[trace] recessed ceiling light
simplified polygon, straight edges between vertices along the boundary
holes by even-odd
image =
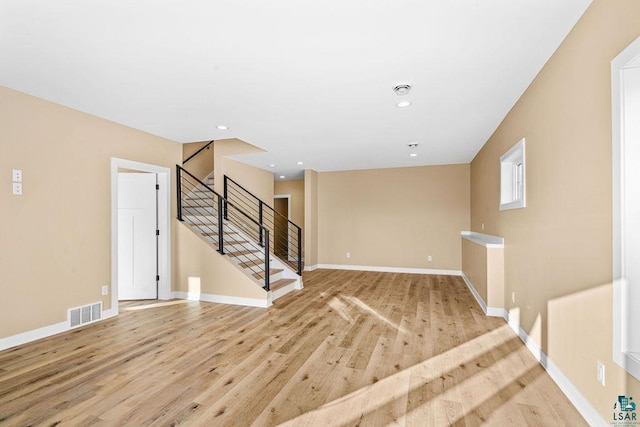
[[[280,175],[280,179],[285,179],[285,176],[284,175]]]
[[[407,101],[401,101],[396,104],[397,107],[402,108],[409,107],[411,104],[411,102]]]
[[[222,125],[218,125],[216,128],[219,130],[227,130],[229,129],[228,126]]]
[[[303,162],[302,161],[298,161],[297,164],[298,165],[303,165]]]
[[[416,153],[412,153],[411,152],[410,157],[417,157],[418,154]]]
[[[275,164],[269,164],[270,169],[271,168],[275,168]]]
[[[396,94],[400,96],[405,95],[409,93],[411,89],[411,85],[407,83],[403,83],[395,86],[393,89]]]

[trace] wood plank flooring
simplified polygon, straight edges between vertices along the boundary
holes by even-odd
[[[578,426],[587,424],[503,320],[484,316],[460,277],[325,270],[304,273],[305,289],[280,298],[269,310],[190,301],[122,302],[119,317],[0,352],[0,426],[176,426],[275,426],[357,425],[456,426],[494,425],[499,426]]]

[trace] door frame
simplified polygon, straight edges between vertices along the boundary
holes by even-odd
[[[628,183],[625,183],[627,177],[624,165],[625,141],[625,122],[623,118],[625,114],[623,101],[625,94],[624,75],[626,70],[630,68],[638,68],[640,57],[640,36],[611,61],[612,125],[612,154],[613,186],[613,360],[635,378],[640,379],[640,359],[637,354],[628,352],[627,343],[627,338],[632,331],[627,314],[631,305],[638,302],[629,300],[629,286],[638,286],[638,284],[630,284],[626,281],[625,256],[626,243],[625,224],[625,199]]]
[[[159,187],[158,196],[158,228],[160,233],[158,241],[158,274],[160,278],[158,285],[158,299],[171,299],[171,268],[170,215],[170,180],[171,172],[170,168],[118,158],[112,156],[111,161],[111,283],[110,287],[111,297],[111,304],[110,315],[118,315],[118,303],[118,172],[120,168],[152,173],[156,173]]]
[[[288,246],[287,257],[289,261],[293,261],[292,252],[293,237],[287,223],[287,242]],[[279,195],[274,195],[273,198],[276,199],[287,199],[288,208],[287,215],[287,220],[291,222],[291,194],[283,194]],[[275,220],[274,222],[274,233],[275,231]],[[274,212],[275,210],[275,202],[274,204]]]

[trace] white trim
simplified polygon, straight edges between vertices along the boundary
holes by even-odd
[[[287,255],[290,261],[297,261],[297,257],[293,257],[294,249],[293,240],[293,236],[287,222],[287,239],[288,253]],[[292,213],[292,208],[291,206],[292,198],[291,194],[282,194],[278,195],[273,195],[274,200],[277,199],[287,199],[288,208],[287,209],[287,220],[292,223],[293,223],[291,219]],[[275,217],[274,220],[274,238],[274,249],[275,247]],[[276,212],[275,209],[275,201],[274,204],[274,212]]]
[[[156,173],[160,187],[158,195],[158,227],[160,231],[159,244],[159,273],[160,279],[158,289],[158,299],[167,299],[171,298],[171,221],[170,209],[171,193],[170,185],[171,172],[170,168],[112,157],[111,162],[111,290],[111,308],[118,314],[118,213],[118,169],[121,168]]]
[[[525,144],[525,137],[520,140],[505,153],[500,158],[500,202],[499,211],[522,208],[526,207],[526,167]],[[521,165],[522,170],[521,185],[519,186],[514,182],[517,164]],[[521,193],[517,196],[517,189]]]
[[[461,231],[461,237],[472,242],[487,248],[504,248],[504,238],[502,237],[485,234],[471,231]]]
[[[472,294],[483,311],[486,316],[493,317],[504,317],[508,314],[504,308],[496,307],[488,307],[471,282],[466,275],[462,272],[461,276]]]
[[[600,414],[582,394],[576,386],[566,377],[562,371],[542,350],[534,340],[530,338],[524,329],[510,321],[508,313],[505,310],[505,319],[516,332],[519,337],[536,359],[543,367],[558,386],[589,424],[594,426],[599,425],[609,425]]]
[[[612,125],[612,142],[613,204],[612,208],[613,216],[613,346],[613,361],[636,378],[640,379],[640,361],[628,353],[626,338],[629,332],[627,322],[625,318],[629,303],[626,297],[628,284],[625,279],[624,254],[624,222],[623,217],[625,213],[624,202],[625,183],[623,178],[625,174],[623,158],[625,150],[623,108],[623,74],[625,69],[637,66],[634,61],[640,58],[640,36],[611,61]]]
[[[304,270],[310,272],[315,270],[319,268],[317,264],[316,265],[308,266],[305,265]]]
[[[43,327],[4,338],[0,339],[0,351],[37,340],[61,333],[70,330],[68,319],[66,321]]]
[[[68,320],[21,333],[0,339],[0,351],[2,351],[16,346],[28,343],[62,333],[73,329],[77,329],[78,327],[71,328]],[[115,316],[113,310],[102,311],[102,317],[100,320],[82,325],[83,326],[91,324],[96,324],[107,319]]]
[[[448,275],[461,276],[462,272],[458,270],[442,270],[432,269],[410,268],[376,266],[347,265],[334,264],[319,264],[314,268],[326,269],[349,270],[380,272],[402,273],[419,274]]]
[[[263,299],[238,297],[222,295],[199,293],[201,294],[182,292],[172,292],[171,297],[178,299],[184,299],[209,302],[253,307],[266,308],[271,305],[271,298]]]
[[[505,308],[493,307],[489,307],[488,306],[486,315],[490,317],[501,317],[503,318],[508,315],[508,313]]]
[[[272,302],[273,301],[293,291],[302,289],[301,281],[296,279],[296,282],[291,283],[287,285],[272,291],[269,291],[268,294]]]

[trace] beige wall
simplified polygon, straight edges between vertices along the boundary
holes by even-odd
[[[489,308],[500,309],[504,308],[504,248],[487,247],[464,238],[462,240],[462,271],[485,303]]]
[[[180,144],[17,92],[0,86],[0,223],[1,246],[0,251],[0,284],[2,291],[0,302],[0,337],[6,337],[64,321],[69,308],[102,300],[105,308],[110,308],[110,296],[101,297],[101,285],[111,284],[111,215],[110,158],[115,157],[167,167],[173,170],[180,161],[182,152]],[[13,168],[24,170],[24,196],[11,195],[11,172]],[[175,187],[170,193],[175,197]],[[175,263],[172,269],[175,277]]]
[[[304,223],[303,229],[304,237],[304,262],[305,268],[312,268],[318,265],[318,174],[315,170],[306,169],[304,182],[305,188],[304,194],[305,200]]]
[[[633,0],[595,0],[569,35],[472,162],[471,167],[471,230],[505,237],[505,302],[512,311],[519,311],[522,326],[607,420],[611,419],[611,409],[618,395],[639,389],[638,381],[625,374],[612,360],[612,298],[611,294],[612,268],[612,190],[610,61],[640,34],[640,2]],[[527,178],[527,208],[499,212],[499,157],[522,137],[526,138]],[[596,360],[606,363],[607,383],[603,388],[596,380]],[[515,303],[511,302],[511,294],[515,293]]]
[[[214,151],[213,145],[210,146],[199,153],[185,164],[179,163],[193,175],[202,180],[212,172],[214,168],[214,161],[213,157]],[[211,142],[209,141],[200,142],[186,143],[182,145],[182,159],[187,159],[201,149]]]
[[[487,248],[472,242],[466,239],[462,239],[462,270],[484,302],[487,303],[488,299],[487,280],[488,269],[487,266]]]
[[[187,226],[180,224],[177,229],[176,236],[176,262],[179,272],[179,278],[175,287],[177,291],[199,294],[210,294],[246,298],[267,300],[267,292],[254,282],[238,267],[227,260]]]
[[[460,231],[468,229],[469,223],[469,165],[455,165],[320,173],[318,179],[318,264],[332,264],[411,268],[461,270],[461,254]],[[427,262],[427,255],[433,256],[433,261]],[[351,252],[351,258],[346,258],[346,252]]]
[[[301,227],[303,227],[305,215],[304,207],[305,197],[305,185],[304,180],[291,180],[287,181],[274,181],[274,195],[290,195],[291,210],[290,215],[290,220]]]
[[[229,158],[229,156],[253,153],[257,153],[265,151],[238,139],[227,139],[225,140],[217,140],[214,144],[214,163],[215,189],[219,194],[223,195],[224,187],[223,176],[227,175],[265,202],[272,204],[274,187],[274,182],[273,173],[256,167],[245,164],[233,159]]]

